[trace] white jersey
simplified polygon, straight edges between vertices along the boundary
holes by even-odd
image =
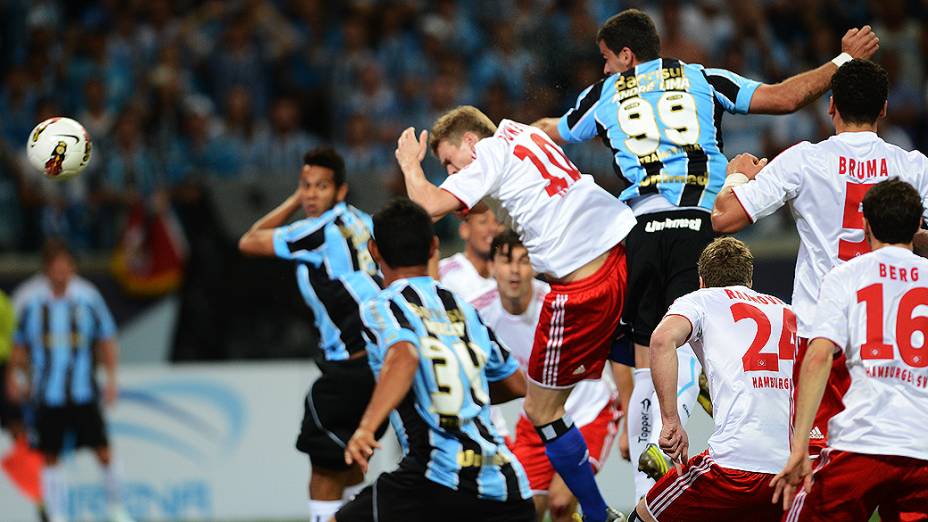
[[[20,316],[27,305],[33,300],[39,296],[49,295],[52,291],[50,283],[46,275],[40,272],[32,276],[21,283],[14,289],[11,300],[15,313]],[[86,292],[94,294],[99,294],[97,288],[90,282],[84,278],[78,275],[74,275],[69,283],[69,287],[82,292]]]
[[[593,260],[620,242],[634,226],[636,221],[631,209],[594,183],[591,176],[581,174],[560,148],[542,130],[504,119],[493,136],[480,140],[475,147],[475,159],[471,164],[446,179],[441,187],[470,209],[486,196],[494,197],[505,208],[529,253],[534,271],[559,278],[565,276]]]
[[[871,186],[890,177],[899,177],[914,186],[928,206],[928,158],[916,151],[908,152],[884,141],[872,132],[844,132],[819,143],[802,142],[783,152],[759,172],[755,180],[734,188],[733,192],[752,221],[771,214],[788,201],[801,241],[797,260],[792,304],[798,317],[798,335],[808,338],[811,333],[812,321],[822,279],[827,272],[837,265],[870,250],[864,238],[861,203],[866,192]]]
[[[790,452],[790,406],[792,389],[793,357],[796,342],[795,317],[789,306],[778,298],[758,293],[744,286],[701,289],[676,299],[666,314],[687,318],[693,327],[689,342],[702,361],[709,384],[715,429],[708,442],[710,456],[722,467],[761,473],[778,473],[786,463]]]
[[[829,446],[844,451],[869,454],[902,456],[928,460],[928,345],[928,261],[903,248],[885,247],[833,269],[824,279],[812,337],[827,338],[845,352],[852,385],[843,399],[845,409],[830,420],[828,433]]]
[[[499,295],[495,278],[481,276],[473,265],[462,252],[440,260],[438,269],[440,282],[447,288],[478,309],[492,302]]]
[[[478,309],[478,313],[485,323],[507,347],[519,363],[523,371],[526,372],[537,325],[545,296],[549,290],[548,285],[538,280],[533,280],[533,298],[525,312],[519,315],[512,315],[504,309],[499,298],[492,301],[489,305]],[[612,399],[614,387],[611,381],[605,377],[598,380],[583,380],[574,387],[565,405],[565,410],[578,426],[583,426],[593,421]]]

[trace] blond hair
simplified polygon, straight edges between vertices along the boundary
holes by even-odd
[[[448,141],[454,145],[458,145],[464,132],[474,132],[480,139],[491,136],[496,132],[496,125],[484,113],[472,106],[466,105],[457,107],[447,112],[438,118],[432,127],[429,140],[429,145],[433,153],[437,153],[438,145],[443,141]]]
[[[725,237],[716,239],[706,247],[700,256],[697,265],[699,275],[702,279],[704,287],[751,286],[753,275],[753,266],[754,258],[748,247],[741,241],[732,237]]]

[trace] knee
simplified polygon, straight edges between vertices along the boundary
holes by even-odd
[[[572,519],[572,515],[576,512],[576,502],[572,495],[566,494],[554,494],[549,498],[548,505],[550,514],[553,521],[568,521]]]
[[[559,412],[559,408],[552,404],[536,400],[529,394],[525,399],[523,408],[527,416],[534,426],[542,426],[552,422],[563,416],[563,412]]]

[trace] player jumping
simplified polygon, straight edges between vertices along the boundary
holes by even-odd
[[[644,405],[653,403],[654,390],[649,371],[648,348],[652,332],[670,304],[678,297],[699,288],[695,260],[714,236],[708,217],[714,200],[724,181],[727,161],[722,152],[721,119],[724,113],[782,114],[798,110],[825,92],[838,66],[853,58],[868,58],[878,49],[878,40],[868,26],[848,31],[842,39],[842,53],[831,62],[773,85],[762,84],[726,70],[709,68],[660,55],[660,40],[652,20],[641,11],[630,9],[613,16],[602,25],[596,39],[605,62],[604,73],[609,75],[581,92],[575,106],[559,119],[549,118],[536,123],[557,141],[578,142],[600,137],[613,153],[615,171],[626,187],[618,198],[632,206],[639,223],[626,240],[628,268],[628,289],[623,321],[631,327],[635,350],[635,387],[627,416],[633,463],[645,449],[640,431],[658,421]],[[650,483],[636,477],[637,494],[642,495]],[[643,467],[662,469],[659,462],[647,462],[647,454]]]
[[[410,198],[422,205],[435,220],[450,212],[473,209],[484,196],[492,196],[508,211],[528,251],[534,270],[547,278],[551,286],[541,311],[528,368],[529,385],[524,410],[540,435],[552,465],[578,499],[587,521],[618,520],[621,515],[609,509],[598,489],[582,434],[565,412],[564,405],[574,384],[586,379],[600,379],[621,314],[625,287],[624,248],[620,243],[635,223],[631,210],[581,173],[554,142],[539,129],[504,119],[498,127],[476,108],[464,105],[445,114],[435,122],[430,139],[424,130],[418,139],[411,127],[399,137],[396,153]],[[450,175],[439,188],[427,181],[420,164],[430,146]]]

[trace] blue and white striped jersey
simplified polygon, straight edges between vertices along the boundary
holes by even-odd
[[[116,334],[115,323],[102,297],[92,286],[70,284],[63,297],[57,298],[49,292],[38,292],[24,306],[13,342],[26,348],[29,356],[32,374],[32,398],[40,406],[56,407],[89,404],[99,399],[98,388],[95,377],[95,347],[98,341],[112,339]]]
[[[518,364],[499,343],[491,330],[484,325],[474,308],[428,276],[397,280],[361,308],[364,332],[371,344],[368,355],[371,367],[378,378],[387,351],[399,342],[409,342],[419,351],[419,365],[411,391],[391,416],[391,421],[403,444],[405,456],[400,466],[422,472],[427,479],[449,488],[472,493],[481,498],[501,501],[530,498],[531,493],[524,470],[495,429],[490,417],[489,383],[505,379],[518,370]]]
[[[558,127],[561,137],[568,142],[580,142],[599,136],[613,151],[615,173],[627,184],[618,199],[627,201],[646,195],[660,193],[672,205],[680,207],[699,207],[710,210],[726,176],[727,159],[722,153],[721,119],[724,112],[744,114],[748,112],[753,94],[760,84],[723,69],[713,69],[668,58],[659,58],[603,79],[584,90],[578,98],[576,105],[561,117]]]
[[[306,303],[313,313],[315,325],[320,334],[320,346],[328,361],[347,360],[351,354],[367,348],[362,337],[359,305],[377,294],[382,287],[376,264],[369,253],[367,245],[373,229],[372,219],[369,215],[341,201],[319,217],[303,219],[276,229],[274,233],[274,246],[277,257],[297,261],[296,272],[297,284]]]

